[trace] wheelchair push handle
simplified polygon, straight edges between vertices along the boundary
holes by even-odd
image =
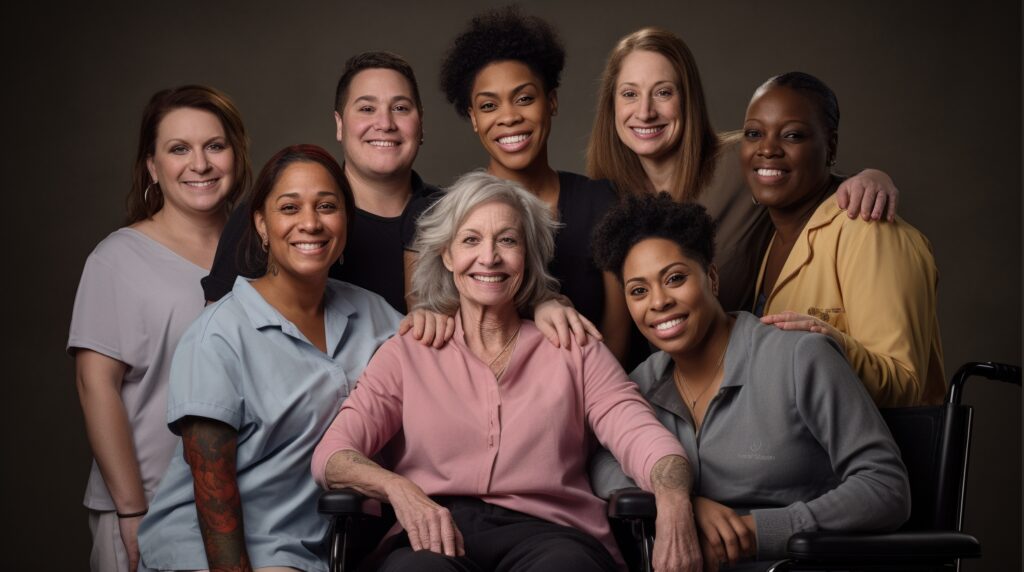
[[[960,405],[964,386],[968,378],[977,376],[1021,386],[1021,366],[992,362],[968,362],[959,368],[951,380],[947,393],[946,404]]]

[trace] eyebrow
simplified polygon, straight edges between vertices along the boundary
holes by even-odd
[[[526,88],[532,86],[536,87],[537,84],[533,82],[527,82],[517,86],[511,90],[511,94],[515,94]],[[498,94],[493,92],[481,91],[473,95],[474,99],[481,97],[488,97],[497,98]]]
[[[274,200],[279,200],[283,198],[300,198],[300,192],[289,192],[287,193],[283,193]],[[334,192],[330,191],[319,191],[315,197],[332,196],[338,196],[340,197],[339,193]]]
[[[226,135],[218,135],[208,139],[203,142],[203,145],[219,140],[222,140],[227,143],[227,139]],[[168,145],[180,143],[185,144],[190,144],[186,140],[179,138],[172,138],[167,141],[165,145]]]
[[[657,275],[662,276],[670,269],[674,266],[680,265],[688,267],[685,262],[681,261],[676,261],[670,263],[658,271]],[[636,281],[646,281],[646,279],[638,276],[639,277],[632,277],[624,280],[624,284]]]
[[[376,96],[370,95],[364,95],[356,97],[352,100],[352,104],[360,101],[364,101],[376,103],[382,100]],[[398,95],[390,99],[391,102],[400,101],[407,101],[412,102],[412,98],[410,96],[402,95]]]

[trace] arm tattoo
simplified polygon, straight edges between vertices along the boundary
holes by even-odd
[[[380,468],[380,466],[365,456],[353,450],[344,450],[337,453],[342,460],[355,464],[360,465]]]
[[[668,455],[659,460],[652,469],[651,476],[652,485],[656,492],[660,489],[673,489],[689,493],[692,480],[692,476],[688,462],[685,458],[677,455]]]
[[[236,476],[236,451],[238,434],[233,428],[221,422],[189,416],[182,423],[182,434],[185,460],[190,465],[193,478],[197,512],[210,572],[240,572],[252,570],[246,551],[241,502]]]

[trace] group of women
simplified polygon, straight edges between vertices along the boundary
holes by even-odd
[[[887,176],[871,169],[846,179],[835,174],[839,111],[835,96],[819,79],[797,72],[771,78],[754,93],[740,133],[718,135],[712,130],[696,65],[683,41],[666,31],[648,27],[624,37],[608,56],[587,156],[589,177],[552,169],[547,152],[565,53],[550,24],[511,8],[481,14],[455,39],[441,67],[441,87],[459,115],[468,119],[490,159],[484,171],[465,174],[443,193],[424,183],[412,169],[422,138],[422,106],[415,76],[403,58],[379,51],[350,58],[336,89],[335,119],[344,165],[316,145],[294,145],[274,154],[249,188],[248,141],[235,105],[214,88],[187,86],[154,94],[143,116],[126,227],[108,236],[89,256],[79,289],[68,343],[95,461],[86,496],[94,539],[93,570],[324,570],[326,523],[314,511],[319,487],[351,487],[392,504],[399,522],[373,556],[383,570],[617,570],[623,565],[598,496],[634,483],[655,493],[657,507],[655,570],[739,569],[780,555],[790,534],[803,530],[883,530],[902,524],[910,507],[905,469],[876,407],[937,402],[944,387],[935,303],[936,271],[926,239],[895,215],[896,190]]]

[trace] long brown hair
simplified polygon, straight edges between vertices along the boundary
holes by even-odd
[[[711,125],[697,65],[688,47],[679,37],[666,30],[654,27],[645,27],[622,38],[610,53],[602,76],[597,108],[587,152],[587,173],[592,179],[605,178],[611,180],[621,194],[634,194],[666,190],[677,200],[694,200],[713,174],[719,148],[719,140]],[[646,50],[662,55],[670,62],[679,80],[681,118],[683,130],[677,153],[673,179],[670,189],[653,189],[636,154],[623,143],[617,135],[615,121],[615,103],[616,85],[623,61],[627,55],[638,50]]]
[[[147,160],[154,155],[157,130],[162,119],[173,110],[181,108],[192,108],[210,112],[220,120],[229,146],[234,156],[234,186],[229,192],[225,201],[225,211],[229,210],[247,187],[251,172],[248,149],[249,143],[239,111],[228,96],[216,89],[200,85],[186,85],[180,87],[158,91],[150,99],[144,111],[140,128],[137,151],[132,174],[131,187],[126,199],[127,224],[131,224],[151,217],[163,207],[164,198],[158,184],[154,183],[147,167]]]

